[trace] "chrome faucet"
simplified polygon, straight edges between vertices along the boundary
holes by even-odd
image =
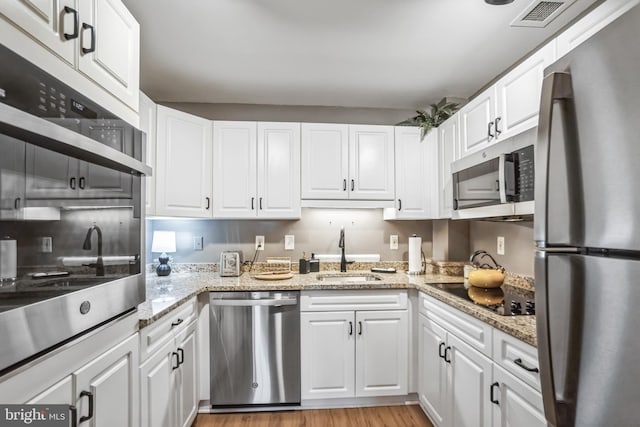
[[[338,245],[341,250],[340,272],[345,272],[347,271],[346,267],[347,263],[345,255],[345,242],[344,227],[341,227],[340,234],[339,245]]]
[[[103,249],[102,230],[96,225],[92,225],[89,229],[86,235],[83,245],[83,250],[91,250],[92,248],[91,242],[92,232],[95,230],[98,236],[98,251],[97,262],[94,264],[85,264],[85,266],[96,268],[96,276],[103,276],[105,275],[103,259],[102,254]]]

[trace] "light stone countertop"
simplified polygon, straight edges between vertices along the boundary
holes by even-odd
[[[431,283],[462,283],[462,277],[435,274],[409,275],[404,272],[392,273],[374,273],[383,279],[375,282],[359,282],[351,283],[324,281],[318,281],[315,275],[329,272],[324,271],[320,273],[299,274],[295,273],[292,279],[275,281],[258,280],[245,272],[239,277],[221,277],[216,273],[211,272],[183,273],[173,273],[169,276],[159,277],[152,273],[147,273],[146,286],[147,300],[138,307],[140,328],[144,328],[193,297],[202,293],[212,291],[258,291],[281,290],[337,290],[380,289],[416,289],[443,302],[533,346],[537,346],[535,316],[501,316],[470,302],[428,284]],[[371,274],[369,271],[350,271],[349,273]]]

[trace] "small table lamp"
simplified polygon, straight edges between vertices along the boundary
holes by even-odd
[[[153,234],[152,247],[151,252],[161,252],[161,254],[158,258],[160,264],[158,266],[156,271],[158,276],[168,276],[172,270],[168,264],[169,258],[167,254],[176,252],[176,246],[175,231],[154,231]]]

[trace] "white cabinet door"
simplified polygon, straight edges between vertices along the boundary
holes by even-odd
[[[356,397],[403,395],[407,393],[408,381],[408,314],[406,309],[396,311],[356,311]]]
[[[156,204],[156,215],[211,218],[212,158],[212,127],[210,121],[158,105],[157,110]]]
[[[70,65],[75,66],[76,41],[80,30],[77,22],[78,0],[5,0],[0,3],[0,13],[6,17],[23,30],[55,53]]]
[[[302,145],[301,150],[301,199],[323,199],[336,200],[348,198],[348,187],[347,182],[349,173],[348,148],[349,129],[348,125],[330,124],[314,124],[302,123],[301,128]]]
[[[450,364],[450,372],[449,391],[451,410],[451,417],[448,425],[459,427],[490,427],[492,423],[492,405],[489,397],[492,374],[492,361],[485,356],[450,333],[447,336],[447,348],[445,354]]]
[[[247,122],[215,121],[213,125],[214,169],[213,214],[214,218],[252,218],[256,216],[258,206],[256,180],[257,156],[256,122]]]
[[[497,115],[494,120],[494,131],[498,139],[505,139],[537,126],[539,113],[541,88],[543,78],[544,68],[552,63],[554,59],[554,44],[549,44],[536,52],[498,81],[496,85],[497,95]]]
[[[175,383],[176,379],[174,372],[177,365],[177,354],[174,350],[176,345],[172,339],[164,345],[151,357],[140,366],[141,390],[141,427],[176,427]]]
[[[139,106],[140,128],[146,135],[145,141],[144,154],[145,163],[153,169],[151,176],[144,176],[145,190],[145,210],[147,215],[155,215],[155,194],[156,158],[156,104],[149,98],[145,94],[141,92]]]
[[[393,200],[395,196],[394,179],[394,128],[390,126],[349,125],[349,179],[348,183],[350,199],[365,200]]]
[[[300,196],[300,123],[268,123],[260,122],[258,126],[258,159],[257,178],[258,216],[265,218],[297,218],[301,217]]]
[[[445,330],[436,323],[419,314],[419,348],[418,352],[419,362],[419,368],[418,391],[420,404],[437,426],[443,426],[448,419],[448,404],[449,400],[447,395],[448,371],[447,366],[443,358],[446,335]]]
[[[456,158],[461,158],[472,152],[476,151],[485,147],[491,142],[495,141],[494,119],[496,110],[496,95],[495,86],[493,86],[479,95],[459,110],[460,130],[460,155]]]
[[[523,382],[517,379],[499,366],[494,364],[493,369],[493,377],[495,382],[494,397],[498,399],[498,404],[493,404],[493,426],[498,427],[508,427],[512,426],[525,427],[543,427],[548,425],[544,415],[543,403],[541,394],[528,386]]]
[[[177,337],[177,348],[179,367],[177,371],[178,377],[176,383],[178,394],[178,421],[177,425],[181,427],[189,427],[195,418],[197,413],[198,405],[198,394],[197,396],[198,385],[196,331],[196,322],[193,322],[188,328]]]
[[[436,177],[432,164],[433,159],[429,157],[432,152],[432,145],[430,139],[437,135],[437,131],[430,132],[422,142],[420,137],[421,129],[417,127],[399,126],[395,128],[395,169],[396,203],[395,208],[387,208],[384,212],[384,219],[426,219],[433,218],[433,188],[431,184]]]
[[[355,355],[355,338],[354,311],[345,312],[301,312],[301,399],[310,399],[339,398],[354,397],[355,393],[354,383],[355,377],[354,365]]]
[[[639,0],[608,0],[604,2],[557,37],[556,41],[557,47],[557,57],[560,58],[588,39],[634,6],[638,4]]]
[[[82,2],[80,10],[80,49],[78,63],[78,67],[80,71],[120,99],[136,112],[139,106],[139,54],[140,35],[139,24],[120,0],[89,0]]]
[[[439,134],[437,142],[438,146],[438,175],[439,213],[439,218],[451,218],[453,202],[453,186],[452,181],[451,166],[458,141],[458,135],[459,127],[458,114],[456,114],[441,125],[438,129]]]
[[[79,417],[91,417],[91,425],[98,427],[109,427],[113,426],[134,427],[139,424],[139,386],[138,377],[139,355],[139,339],[137,333],[116,346],[73,374],[76,386],[76,395],[75,399]],[[93,406],[93,415],[89,412]]]

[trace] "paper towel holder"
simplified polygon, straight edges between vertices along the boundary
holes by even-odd
[[[407,272],[407,274],[412,275],[422,275],[426,273],[426,257],[423,250],[422,249],[422,242],[420,237],[415,234],[414,234],[408,238],[410,239],[412,238],[416,238],[420,239],[420,263],[421,267],[419,271],[413,271],[409,268]],[[408,246],[411,248],[411,245]]]

